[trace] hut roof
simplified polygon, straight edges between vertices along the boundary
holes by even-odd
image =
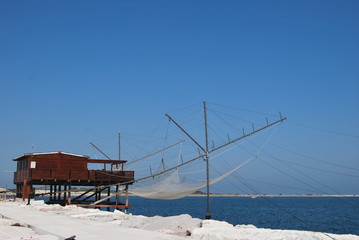
[[[60,151],[56,151],[58,152],[51,152],[35,153],[26,153],[18,157],[13,159],[14,161],[18,161],[20,159],[24,157],[30,156],[43,155],[60,154],[73,156],[85,158],[90,158],[89,156],[77,154],[64,152]]]

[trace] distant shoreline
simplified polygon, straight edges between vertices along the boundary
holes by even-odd
[[[210,197],[247,197],[251,198],[264,197],[359,197],[359,195],[326,195],[308,194],[302,194],[304,195],[296,194],[291,195],[283,194],[265,194],[261,195],[251,194],[217,194],[213,193],[215,194],[210,194]],[[208,195],[204,194],[192,194],[189,196],[198,197],[205,197]]]
[[[210,197],[244,197],[249,198],[270,197],[359,197],[359,195],[354,194],[352,195],[348,194],[344,195],[335,195],[315,194],[261,194],[263,195],[255,194],[226,194],[216,193],[212,193],[211,192]],[[195,197],[207,197],[206,193],[195,193],[188,196]],[[80,192],[76,192],[72,193],[73,196],[77,196],[83,193],[82,191],[78,191]],[[36,190],[37,193],[41,193],[46,191],[40,190]],[[129,196],[136,196],[133,194],[129,193]],[[106,194],[102,193],[103,196],[107,196]]]

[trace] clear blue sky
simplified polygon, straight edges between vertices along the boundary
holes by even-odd
[[[305,158],[294,160],[318,168],[338,172],[342,175],[310,170],[310,176],[342,193],[359,194],[358,180],[359,158],[359,1],[72,1],[18,1],[2,0],[0,4],[0,147],[0,185],[11,187],[15,165],[12,159],[31,150],[33,144],[35,152],[62,150],[82,154],[89,154],[86,149],[88,142],[119,131],[137,133],[150,132],[165,113],[205,100],[209,102],[243,108],[261,112],[276,113],[280,111],[289,119],[281,128],[274,142],[287,149],[321,160],[353,168],[338,168]],[[260,177],[251,171],[252,179],[278,184],[287,182],[288,176],[263,170]],[[253,182],[264,193],[297,192]],[[321,131],[301,126],[296,123],[314,127],[354,135],[348,136]],[[277,154],[283,159],[289,160],[294,156],[278,149]],[[301,183],[288,181],[288,185],[302,189]],[[227,192],[238,192],[228,186]]]

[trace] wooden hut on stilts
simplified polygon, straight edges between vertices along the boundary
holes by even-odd
[[[107,160],[91,159],[88,156],[57,151],[57,152],[31,153],[12,159],[17,162],[17,170],[14,174],[14,184],[16,184],[16,196],[27,200],[35,195],[46,195],[50,197],[48,203],[57,203],[62,205],[71,204],[80,206],[125,208],[127,210],[130,206],[128,200],[128,186],[133,183],[134,177],[134,171],[124,171],[124,164],[128,161],[120,160]],[[39,194],[34,193],[34,186],[48,186],[47,192]],[[102,169],[93,169],[89,168],[89,164],[104,166]],[[123,193],[126,199],[123,204],[120,200],[120,194]],[[77,193],[75,188],[85,188],[89,189]],[[114,186],[114,193],[111,194],[111,186]]]

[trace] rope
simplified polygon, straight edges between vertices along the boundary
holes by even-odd
[[[261,114],[259,115],[273,116],[277,116],[277,115],[266,113],[255,111],[250,110],[236,107],[228,106],[219,104],[211,103],[209,104],[213,105],[218,106],[230,109],[248,112],[252,113]]]
[[[288,121],[291,123],[295,125],[296,125],[307,128],[312,129],[319,131],[325,132],[338,135],[346,136],[348,137],[359,138],[359,135],[350,134],[342,132],[331,130],[315,127],[299,123],[291,121]]]
[[[301,153],[295,152],[295,151],[284,148],[276,144],[272,143],[270,144],[278,148],[287,152],[292,153],[299,156],[304,157],[308,159],[309,159],[320,162],[330,165],[347,169],[359,171],[359,169],[351,167],[349,167],[335,163],[333,163],[322,160],[309,156],[306,155]]]
[[[269,156],[270,156],[288,167],[294,171],[310,179],[320,185],[336,193],[337,194],[341,195],[343,194],[330,187],[311,177],[288,165],[289,164],[284,163],[284,161],[269,154]],[[279,169],[271,165],[267,162],[261,159],[262,161],[273,168],[274,168],[288,176],[299,181],[304,184],[315,189],[319,192],[330,195],[328,194],[330,193],[326,192],[322,191],[322,190],[307,183],[294,177]],[[342,201],[349,205],[353,207],[358,208],[358,206],[344,200],[340,199],[339,201]]]
[[[329,170],[321,169],[317,168],[304,165],[296,163],[290,163],[289,161],[281,160],[286,162],[287,162],[287,163],[301,167],[310,169],[324,172],[331,173],[339,175],[346,176],[350,177],[359,178],[359,176],[355,175],[347,174],[333,171]]]
[[[172,113],[182,111],[186,109],[193,108],[191,107],[197,106],[203,103],[202,102],[198,103],[197,103],[190,105],[177,109],[167,113]]]
[[[293,189],[298,190],[310,192],[317,193],[317,191],[310,190],[301,188],[294,187],[281,185],[267,182],[260,181],[253,179],[252,179],[246,178],[251,181],[256,182],[263,184],[274,186],[278,187],[285,188],[293,190]]]

